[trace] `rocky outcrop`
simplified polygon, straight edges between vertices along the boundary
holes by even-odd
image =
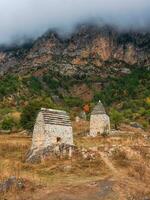
[[[70,76],[81,73],[88,73],[89,70],[93,71],[94,74],[101,73],[101,71],[104,67],[109,69],[110,67],[121,68],[127,66],[131,66],[135,65],[140,66],[150,66],[150,33],[134,33],[136,32],[121,33],[114,29],[109,27],[103,27],[99,28],[94,26],[81,26],[69,37],[67,39],[61,38],[55,33],[48,33],[44,35],[40,38],[33,42],[33,44],[28,48],[24,47],[7,49],[4,48],[0,50],[0,74],[2,75],[6,73],[10,70],[15,73],[22,73],[24,74],[29,72],[34,71],[40,70],[44,68],[49,68],[53,70],[59,71],[66,74]]]

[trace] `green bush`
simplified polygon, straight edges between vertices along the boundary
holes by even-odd
[[[47,85],[50,89],[54,89],[54,90],[58,88],[60,85],[59,81],[55,79],[49,75],[45,75],[43,78],[43,80]]]
[[[117,111],[118,110],[112,109],[110,113],[110,117],[111,121],[114,125],[117,130],[118,128],[118,127],[123,120],[123,114],[122,113]]]
[[[6,95],[9,95],[15,92],[16,92],[20,85],[20,82],[18,77],[10,75],[7,76],[1,80],[0,81],[0,97],[2,97]]]
[[[138,102],[136,102],[136,104],[141,103],[140,99],[143,99],[150,96],[150,91],[149,87],[150,83],[150,73],[144,68],[137,68],[132,71],[132,73],[123,77],[109,78],[107,81],[108,83],[106,87],[100,92],[95,94],[94,100],[97,101],[100,99],[104,102],[109,106],[113,103],[115,102],[122,101],[126,102],[126,105],[129,109],[129,100],[138,100]]]
[[[142,125],[144,128],[145,129],[147,129],[149,126],[149,122],[148,121],[144,121],[143,120]]]
[[[123,111],[123,114],[124,118],[128,119],[132,119],[132,117],[133,113],[131,109],[127,109]]]
[[[83,100],[79,99],[81,98],[73,97],[65,97],[64,100],[67,107],[81,107],[83,104]]]
[[[28,86],[30,91],[35,93],[39,93],[42,88],[42,85],[39,79],[37,78],[32,76],[29,80],[28,82]]]
[[[106,107],[111,107],[121,110],[125,122],[132,120],[138,120],[143,118],[148,119],[150,118],[149,109],[150,109],[149,105],[150,99],[149,100],[150,94],[150,75],[149,71],[145,68],[141,68],[135,67],[137,68],[132,69],[132,73],[128,75],[120,77],[114,77],[116,78],[109,77],[106,81],[108,82],[107,83],[101,91],[96,93],[94,97],[94,101],[96,102],[100,99],[104,102]],[[113,111],[112,115],[117,115]]]
[[[2,129],[7,130],[12,130],[15,126],[16,124],[13,118],[11,117],[6,117],[2,122],[1,127]]]
[[[150,109],[145,111],[145,116],[149,118],[150,120]]]

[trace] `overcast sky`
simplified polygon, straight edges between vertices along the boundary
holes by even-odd
[[[60,32],[67,33],[73,30],[74,27],[79,23],[83,23],[88,21],[108,23],[116,25],[123,29],[131,28],[131,27],[135,29],[150,28],[150,0],[0,0],[0,44],[9,43],[15,40],[21,39],[25,37],[30,38],[39,36],[49,29],[56,28],[60,30]]]

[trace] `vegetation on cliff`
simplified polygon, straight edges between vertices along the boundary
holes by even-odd
[[[112,124],[116,126],[122,121],[126,123],[137,122],[141,124],[144,128],[148,128],[150,121],[150,74],[147,68],[133,68],[131,74],[125,75],[125,76],[101,78],[92,79],[91,77],[87,77],[82,79],[76,78],[68,78],[59,74],[50,71],[45,75],[34,77],[36,76],[17,76],[11,75],[7,76],[0,80],[0,96],[1,100],[0,107],[0,127],[3,129],[16,129],[21,127],[30,130],[32,130],[36,115],[40,107],[61,108],[65,109],[72,113],[74,112],[73,116],[78,115],[82,109],[84,104],[87,103],[91,105],[91,107],[100,99],[101,99],[110,115],[112,120]],[[84,100],[78,96],[76,96],[76,93],[72,94],[71,91],[72,87],[78,83],[83,83],[87,85],[91,89],[95,96],[89,101]],[[100,90],[96,91],[91,87],[94,82],[100,83],[104,86]],[[15,118],[13,114],[16,112],[20,113],[19,123]]]

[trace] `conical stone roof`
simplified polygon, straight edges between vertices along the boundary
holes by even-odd
[[[93,115],[102,114],[106,114],[105,108],[104,107],[100,100],[99,100],[98,104],[95,106],[91,114]]]

